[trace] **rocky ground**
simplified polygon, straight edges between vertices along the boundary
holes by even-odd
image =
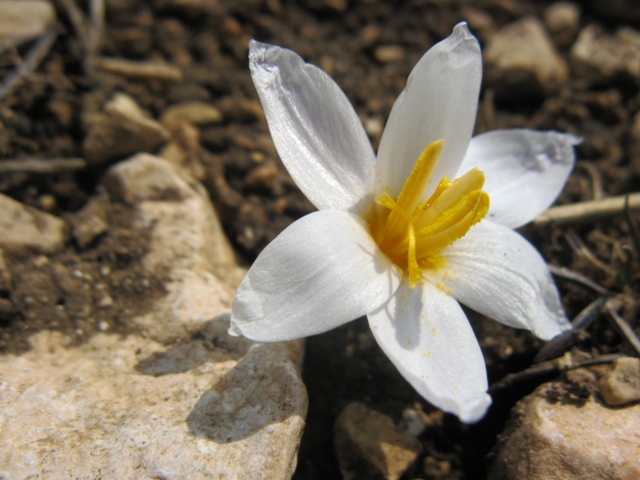
[[[516,0],[449,1],[315,0],[86,0],[0,1],[0,442],[0,479],[56,472],[60,479],[82,467],[89,478],[205,478],[212,472],[234,479],[238,468],[302,480],[345,478],[448,479],[549,478],[550,472],[566,472],[564,478],[622,478],[640,476],[638,383],[640,374],[637,357],[639,265],[638,200],[595,217],[582,215],[567,222],[539,220],[521,230],[553,267],[566,312],[571,319],[588,307],[587,324],[549,354],[546,363],[534,360],[544,344],[526,332],[509,329],[469,312],[485,355],[494,403],[485,419],[470,427],[424,403],[382,354],[363,319],[307,340],[301,374],[309,397],[305,424],[307,399],[299,381],[300,343],[268,348],[228,338],[223,330],[233,292],[244,270],[282,229],[313,209],[280,164],[249,74],[246,57],[250,37],[291,48],[328,72],[347,93],[376,147],[388,114],[413,65],[431,45],[450,34],[454,24],[465,19],[483,46],[485,68],[476,131],[520,127],[571,132],[584,138],[577,148],[577,166],[557,204],[572,204],[634,193],[640,184],[640,9],[634,0],[567,2]],[[60,457],[65,444],[75,447],[74,457]],[[270,463],[251,463],[247,451]],[[302,434],[295,472],[295,449]],[[27,12],[13,7],[29,3]]]

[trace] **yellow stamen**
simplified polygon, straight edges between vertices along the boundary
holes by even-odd
[[[411,289],[415,287],[422,277],[422,270],[442,267],[443,263],[440,251],[465,235],[470,228],[485,217],[489,208],[489,195],[481,190],[484,183],[484,173],[478,169],[473,169],[452,182],[446,177],[442,178],[433,193],[428,199],[421,202],[426,187],[438,162],[444,142],[440,140],[432,143],[422,152],[396,200],[387,191],[376,197],[376,203],[384,208],[373,211],[368,218],[369,227],[372,235],[380,248],[390,260],[403,269],[408,277]]]

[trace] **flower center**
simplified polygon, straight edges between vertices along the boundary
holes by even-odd
[[[425,189],[438,161],[444,144],[443,139],[429,144],[417,160],[411,173],[398,196],[395,200],[386,192],[376,198],[376,203],[383,208],[376,207],[367,219],[372,236],[383,253],[407,274],[412,289],[417,285],[425,269],[442,267],[444,261],[438,252],[465,235],[471,227],[483,219],[489,210],[489,195],[481,189],[484,183],[484,173],[476,167],[452,182],[446,176],[441,179],[434,192],[428,199],[421,201]]]

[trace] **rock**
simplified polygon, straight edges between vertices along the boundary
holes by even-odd
[[[398,45],[384,45],[377,47],[374,51],[374,56],[377,61],[383,64],[395,62],[399,61],[403,59],[405,55],[405,51],[403,47]]]
[[[404,433],[394,425],[392,419],[388,416],[368,408],[365,404],[358,402],[353,402],[343,409],[338,418],[334,427],[335,447],[344,480],[365,478],[371,480],[383,479],[390,480],[398,480],[403,474],[415,461],[421,450],[421,443],[414,437]]]
[[[636,358],[627,357],[616,360],[613,364],[612,369],[603,376],[600,381],[600,394],[607,405],[614,406],[622,405],[640,400],[640,359]]]
[[[126,202],[139,220],[132,223],[130,235],[151,235],[150,245],[141,262],[154,278],[165,278],[165,297],[139,298],[150,307],[142,315],[128,319],[134,325],[126,338],[113,333],[98,333],[77,346],[73,339],[58,332],[41,331],[29,338],[33,349],[22,354],[0,356],[0,477],[61,479],[74,478],[132,478],[203,479],[207,478],[284,479],[292,477],[307,407],[307,395],[300,375],[303,341],[263,344],[228,336],[230,300],[244,270],[239,269],[204,189],[183,171],[161,158],[142,153],[109,169],[104,186],[112,203]],[[74,288],[75,273],[57,262],[49,267],[48,282],[62,289]],[[99,325],[102,332],[121,322],[115,307],[112,320],[103,319]],[[96,205],[107,200],[99,194],[88,203],[85,211],[99,215]],[[120,301],[115,296],[98,300],[106,308]],[[95,289],[75,288],[79,294],[96,295]],[[12,305],[0,303],[0,315]]]
[[[160,156],[173,164],[185,170],[194,178],[198,180],[203,180],[206,176],[206,170],[201,161],[202,149],[200,142],[201,137],[200,130],[194,126],[188,123],[183,123],[174,130],[172,140],[161,149]]]
[[[17,1],[11,0],[0,0],[0,42],[8,39],[19,40],[26,40],[38,37],[45,33],[45,31],[54,25],[56,21],[56,15],[55,10],[51,2],[44,0]]]
[[[73,216],[70,222],[72,227],[72,234],[76,242],[81,248],[85,248],[98,237],[106,232],[109,227],[106,216],[107,212],[108,198],[104,195],[100,195],[87,203],[83,209]]]
[[[568,67],[558,53],[539,20],[528,17],[503,27],[491,37],[484,51],[484,57],[487,67],[487,82],[496,85],[498,90],[503,94],[509,96],[533,95],[556,90],[568,77]]]
[[[501,435],[493,468],[489,476],[489,480],[542,480],[553,479],[628,480],[640,478],[640,404],[621,409],[608,408],[592,396],[582,402],[566,401],[557,401],[552,393],[558,389],[557,383],[550,383],[542,386],[517,404],[505,432]]]
[[[0,291],[10,291],[12,283],[12,275],[9,269],[6,261],[5,254],[2,248],[0,248]]]
[[[110,169],[105,178],[105,184],[111,199],[133,205],[142,225],[153,225],[150,251],[143,259],[144,267],[151,271],[165,272],[167,294],[154,311],[135,320],[150,338],[168,343],[189,335],[220,312],[230,307],[235,289],[244,275],[244,271],[237,266],[234,253],[223,232],[216,214],[204,188],[192,178],[165,160],[148,154],[140,154],[125,162],[121,162]]]
[[[41,332],[32,337],[33,350],[22,355],[0,357],[0,471],[9,478],[114,478],[129,479],[140,478],[203,479],[207,478],[280,479],[290,478],[295,468],[297,449],[306,411],[306,396],[300,376],[300,343],[252,345],[248,340],[227,337],[228,318],[222,317],[208,323],[196,337],[171,347],[134,335],[124,338],[102,332],[80,347],[65,346],[68,341],[60,333]]]
[[[551,33],[555,34],[560,32],[563,30],[568,30],[572,32],[576,32],[579,26],[580,9],[576,4],[569,2],[558,2],[552,4],[544,10],[544,19],[546,26]]]
[[[153,152],[169,140],[170,134],[162,125],[145,115],[135,101],[130,96],[118,92],[104,107],[104,113],[98,115],[89,122],[88,132],[83,145],[86,158],[89,163],[95,165],[101,165],[140,152]]]
[[[173,131],[179,128],[182,124],[187,123],[192,125],[211,124],[220,123],[223,118],[222,114],[216,107],[204,102],[187,102],[179,104],[173,105],[167,108],[163,113],[160,120],[161,124],[169,130]]]
[[[0,194],[0,236],[0,247],[8,252],[17,254],[40,253],[52,253],[64,247],[66,226],[64,221],[54,216],[23,204],[14,200],[7,196]]]
[[[597,25],[591,25],[584,28],[580,33],[571,51],[571,59],[574,69],[578,75],[585,77],[589,83],[594,84],[624,78],[630,79],[640,83],[640,32],[629,28],[621,28],[612,36],[606,35]]]
[[[554,38],[556,45],[567,46],[573,42],[578,31],[580,18],[580,8],[576,4],[569,2],[558,2],[552,4],[544,10],[544,21],[547,28]]]

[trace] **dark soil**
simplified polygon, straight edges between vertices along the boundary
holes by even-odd
[[[223,123],[199,127],[199,148],[192,161],[201,166],[201,179],[211,195],[230,240],[247,266],[284,227],[313,210],[279,162],[249,75],[247,57],[249,38],[289,47],[327,71],[344,90],[362,119],[382,126],[413,65],[431,45],[450,34],[455,23],[467,19],[483,45],[490,32],[529,14],[541,18],[551,2],[527,0],[440,1],[434,0],[383,1],[379,0],[245,0],[177,1],[107,0],[106,23],[97,55],[138,61],[161,60],[182,69],[182,81],[136,79],[86,67],[86,46],[71,22],[63,1],[57,2],[58,36],[36,72],[0,103],[0,160],[34,158],[85,158],[84,144],[90,119],[116,91],[127,92],[151,117],[158,118],[169,105],[189,101],[208,101],[223,113]],[[538,378],[497,391],[487,417],[474,426],[461,425],[454,416],[442,414],[419,397],[384,356],[371,335],[364,318],[308,340],[304,372],[311,405],[294,479],[305,480],[341,478],[333,447],[332,426],[340,410],[351,401],[361,401],[401,422],[406,408],[421,412],[428,428],[420,436],[424,451],[407,478],[442,479],[480,479],[486,476],[492,449],[513,405],[543,380]],[[131,218],[125,205],[113,200],[101,212],[110,228],[85,245],[71,234],[64,250],[53,255],[9,255],[10,282],[0,278],[0,353],[17,353],[28,348],[28,336],[47,327],[65,332],[72,342],[80,342],[105,328],[125,334],[134,328],[128,320],[162,293],[162,280],[145,273],[139,261],[146,251],[146,238],[129,235]],[[568,83],[552,92],[513,95],[488,82],[483,83],[476,133],[498,128],[522,127],[573,132],[585,138],[577,148],[578,164],[558,203],[591,200],[599,191],[606,196],[628,193],[640,184],[640,144],[631,133],[634,116],[640,111],[640,92],[637,84],[627,80],[590,86],[574,73]],[[621,315],[640,332],[637,318],[639,277],[629,220],[622,217],[576,226],[525,227],[521,232],[535,244],[550,264],[569,268],[622,296]],[[73,225],[81,221],[89,199],[98,195],[101,176],[113,161],[89,163],[83,170],[42,173],[18,171],[0,174],[0,193],[68,220]],[[527,332],[509,329],[469,312],[484,351],[491,383],[529,367],[543,343]],[[577,337],[573,349],[591,358],[615,352],[632,352],[604,315]],[[557,278],[567,314],[572,318],[599,295],[583,284]],[[611,33],[629,19],[603,16],[584,2],[579,26],[597,23]],[[33,42],[0,53],[0,77],[9,75],[33,46]],[[401,47],[397,60],[386,63],[377,60],[376,48],[388,45]],[[554,41],[567,61],[571,42],[559,36]],[[372,128],[371,139],[376,148],[381,135]],[[87,2],[80,2],[81,13],[88,14]]]

